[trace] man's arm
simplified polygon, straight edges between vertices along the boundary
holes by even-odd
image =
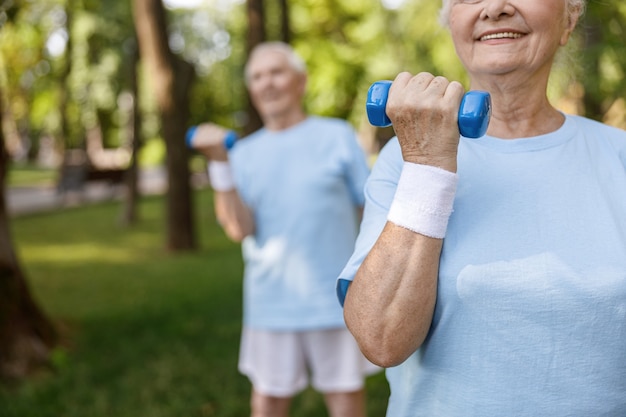
[[[224,145],[224,140],[229,130],[211,123],[205,123],[198,126],[193,138],[194,148],[201,153],[208,159],[210,180],[214,191],[214,205],[217,219],[227,236],[233,241],[240,242],[247,236],[254,233],[255,225],[252,211],[245,205],[236,189],[228,157],[228,153]]]
[[[217,219],[227,236],[232,240],[238,242],[242,241],[245,237],[254,233],[254,219],[251,211],[242,201],[236,189],[228,191],[216,191],[214,195],[214,205]]]

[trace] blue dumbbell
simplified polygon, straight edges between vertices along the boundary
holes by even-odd
[[[488,92],[480,91],[470,91],[465,94],[460,105],[458,117],[458,125],[461,135],[468,138],[478,138],[484,135],[486,132],[491,114],[491,100]],[[366,107],[368,118],[372,125],[380,127],[386,127],[391,125],[391,121],[385,112],[390,87],[393,82],[386,80],[373,83],[368,92]]]
[[[194,138],[197,126],[191,126],[187,131],[185,137],[185,142],[188,148],[193,149],[202,146],[202,143],[194,143]],[[238,136],[236,132],[232,130],[229,130],[226,135],[223,142],[224,146],[227,150],[230,150],[238,139]]]

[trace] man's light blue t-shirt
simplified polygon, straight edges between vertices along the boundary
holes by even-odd
[[[441,255],[437,302],[430,332],[422,347],[401,365],[387,370],[391,393],[387,417],[443,416],[447,417],[496,416],[626,416],[626,132],[581,117],[567,116],[564,125],[553,134],[506,141],[488,136],[477,139],[461,138],[458,157],[458,188]],[[342,301],[348,284],[383,228],[403,163],[398,142],[394,139],[382,151],[366,186],[365,214],[355,252],[339,277],[338,292]]]
[[[263,129],[239,141],[229,154],[238,191],[245,204],[252,209],[256,227],[255,234],[244,239],[242,248],[245,265],[244,278],[244,325],[269,330],[305,330],[344,327],[342,311],[335,298],[335,284],[337,276],[353,251],[358,228],[360,210],[364,203],[363,188],[369,172],[364,152],[359,145],[353,127],[343,120],[313,116],[288,129],[276,132]]]

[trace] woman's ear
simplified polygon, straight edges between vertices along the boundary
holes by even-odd
[[[560,44],[562,46],[566,45],[580,18],[582,13],[582,7],[579,5],[569,9],[567,12],[567,25],[561,38]]]

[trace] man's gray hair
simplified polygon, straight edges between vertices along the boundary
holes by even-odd
[[[249,64],[256,55],[268,51],[274,51],[282,53],[285,55],[290,66],[296,71],[303,74],[306,73],[306,66],[304,61],[289,44],[279,41],[270,41],[261,43],[255,46],[250,53],[248,60],[245,66],[245,79],[248,80],[249,76]]]
[[[453,4],[456,0],[442,0],[442,6],[440,10],[439,17],[439,21],[443,27],[449,27],[449,21],[450,11]],[[586,5],[586,0],[564,0],[567,4],[567,9],[570,14],[578,10],[580,16],[584,13]]]

